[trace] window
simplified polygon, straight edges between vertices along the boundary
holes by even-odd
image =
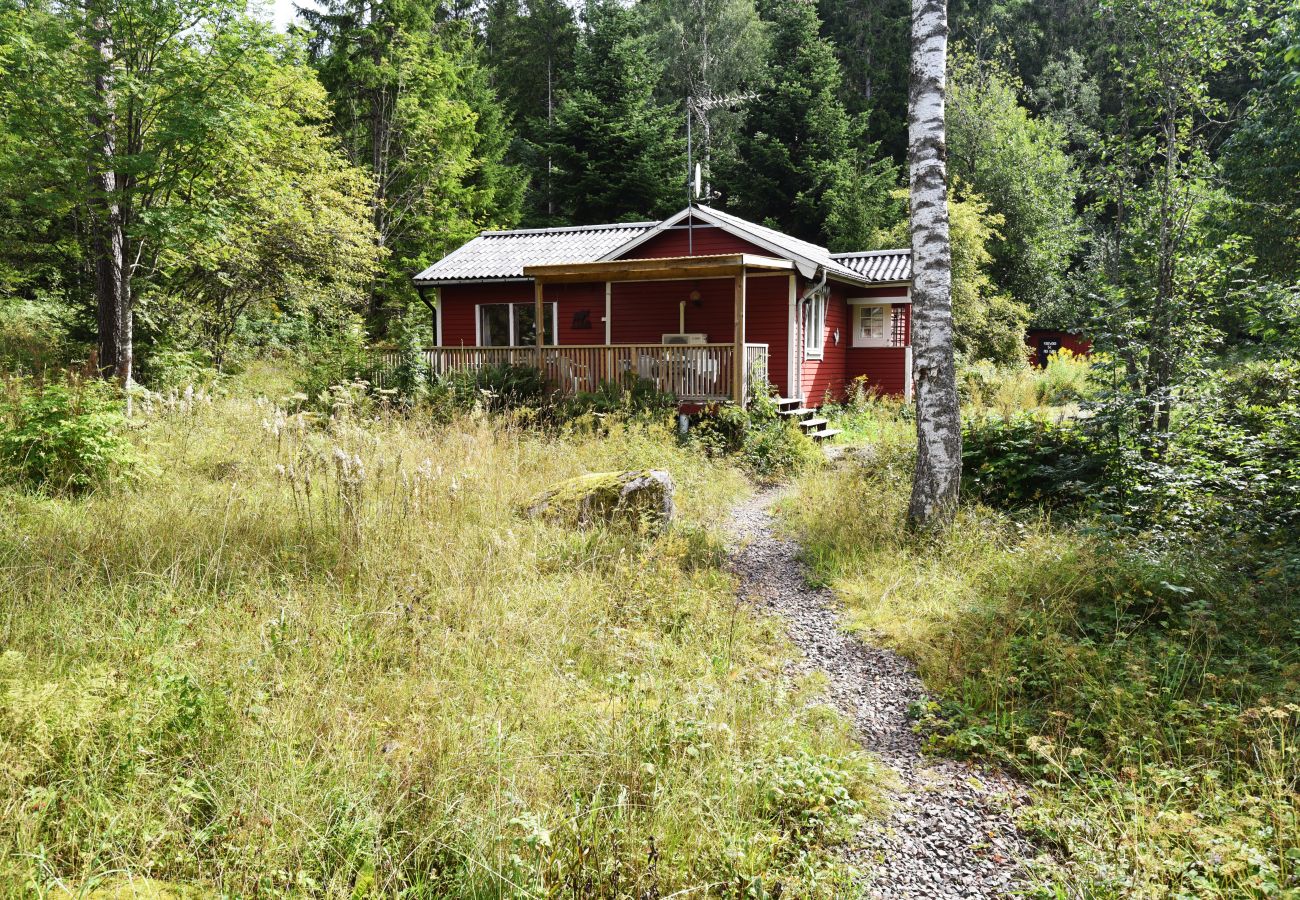
[[[536,342],[535,306],[533,302],[518,303],[483,304],[478,306],[478,346],[533,346]],[[545,316],[544,329],[544,344],[556,345],[556,328],[557,304],[552,302],[543,305],[550,314]]]
[[[823,354],[826,306],[825,294],[819,292],[806,302],[804,309],[804,321],[805,357],[812,358],[821,358]]]
[[[890,342],[890,321],[889,308],[882,305],[854,305],[854,316],[853,347],[873,347],[888,346]]]

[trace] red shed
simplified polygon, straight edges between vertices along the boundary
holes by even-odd
[[[910,254],[906,249],[840,254],[706,206],[694,205],[663,221],[574,227],[485,232],[417,275],[415,282],[435,315],[437,345],[425,353],[437,373],[506,361],[540,366],[562,391],[592,390],[603,381],[623,382],[633,376],[651,380],[689,406],[725,401],[744,402],[756,379],[771,382],[788,406],[813,408],[843,396],[847,384],[860,375],[883,393],[911,395]]]

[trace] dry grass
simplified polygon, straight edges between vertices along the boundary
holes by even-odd
[[[802,895],[834,894],[844,877],[826,848],[863,806],[828,807],[815,788],[819,777],[843,778],[866,800],[872,775],[838,720],[777,677],[785,651],[770,627],[738,608],[714,528],[746,484],[734,470],[679,449],[666,428],[614,427],[608,435],[551,437],[478,416],[436,428],[412,418],[342,416],[326,424],[286,414],[273,403],[237,393],[227,399],[148,412],[133,439],[151,471],[138,483],[73,501],[0,490],[0,893],[88,890],[125,873],[233,896],[748,896],[759,881]],[[595,469],[666,467],[677,481],[681,525],[653,542],[607,529],[575,533],[522,519],[517,505],[555,480]]]

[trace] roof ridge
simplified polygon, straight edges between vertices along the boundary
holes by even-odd
[[[480,236],[493,236],[562,233],[613,229],[636,228],[647,228],[659,225],[660,221],[644,221],[641,222],[605,223],[592,225],[574,226],[558,226],[542,228],[520,229],[487,230],[480,232]]]
[[[862,258],[876,256],[895,254],[911,253],[910,248],[899,248],[895,249],[887,249],[867,251],[855,251],[830,254],[833,259],[850,258]]]

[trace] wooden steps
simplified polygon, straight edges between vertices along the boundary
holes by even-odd
[[[818,442],[824,441],[840,433],[839,429],[828,428],[828,419],[817,415],[817,410],[803,405],[802,401],[796,398],[777,398],[777,404],[780,415],[794,419],[809,437]]]

